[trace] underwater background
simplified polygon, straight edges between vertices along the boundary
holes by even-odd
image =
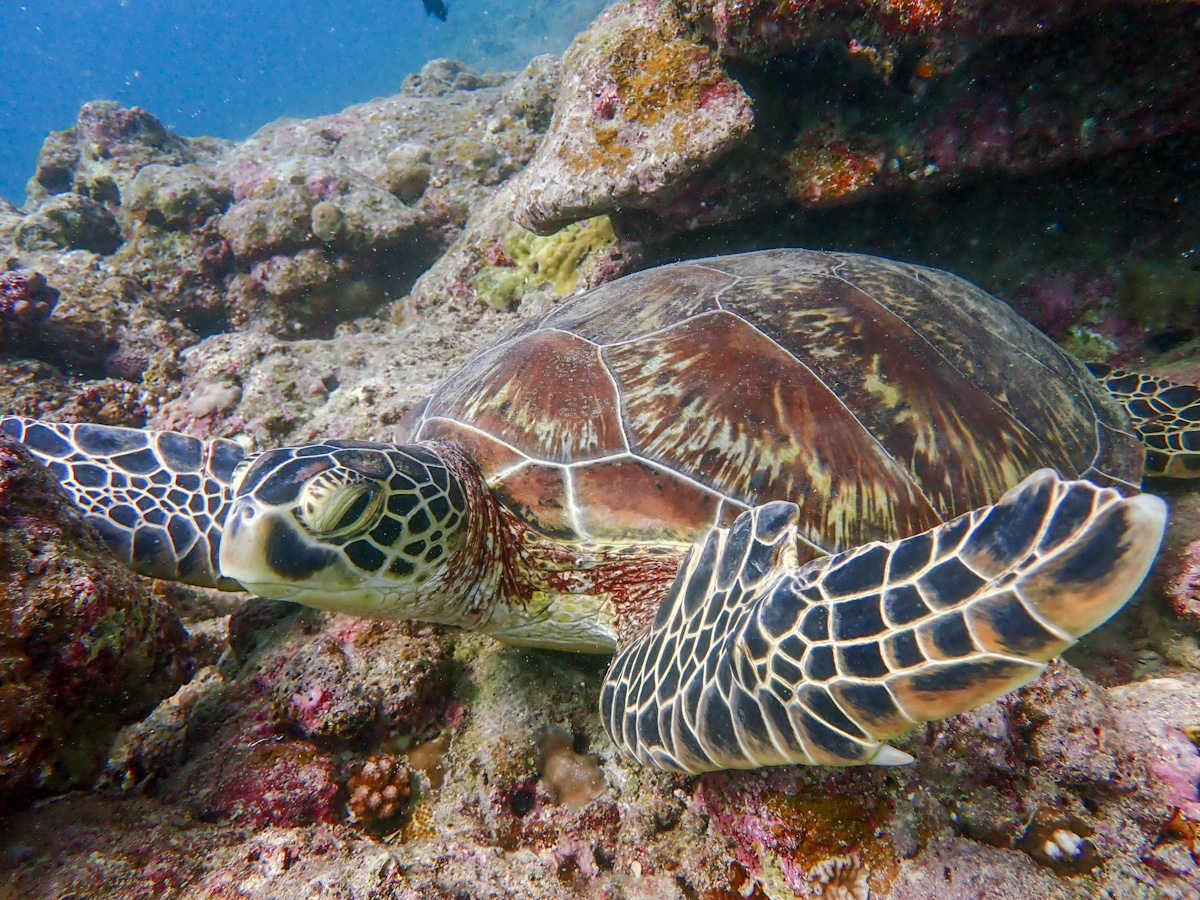
[[[340,4],[62,2],[0,5],[0,341],[0,414],[184,433],[258,450],[326,438],[401,439],[411,412],[474,351],[579,293],[660,263],[778,246],[860,252],[948,270],[993,293],[1074,356],[1200,385],[1200,8],[1188,0],[640,0],[610,4],[450,0],[444,23],[415,0]],[[918,727],[894,743],[917,760],[904,767],[797,767],[685,777],[635,765],[616,751],[596,712],[607,659],[508,647],[465,629],[360,618],[134,576],[103,547],[46,468],[0,433],[0,898],[452,900],[798,900],[1200,900],[1200,492],[1189,480],[1148,480],[1172,511],[1164,546],[1145,585],[1123,610],[1026,686],[966,714]]]
[[[0,197],[18,204],[45,133],[69,125],[80,105],[92,99],[112,99],[143,107],[180,133],[244,138],[263,123],[282,116],[308,116],[336,111],[350,103],[395,92],[404,78],[435,57],[451,57],[486,70],[517,70],[539,53],[559,53],[604,5],[602,0],[514,3],[507,0],[451,0],[445,21],[425,12],[421,0],[362,0],[350,12],[341,4],[325,2],[178,0],[12,0],[0,8],[0,56],[20,62],[7,68],[0,97]]]

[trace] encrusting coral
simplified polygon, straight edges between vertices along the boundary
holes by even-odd
[[[378,754],[361,763],[347,781],[347,805],[352,821],[371,823],[384,822],[394,817],[408,800],[412,791],[410,770],[401,760],[389,754]]]
[[[541,783],[549,794],[553,802],[562,804],[574,811],[581,809],[607,787],[596,757],[576,751],[574,738],[561,727],[549,727],[538,736],[538,766]]]
[[[474,288],[486,302],[498,309],[507,309],[528,290],[546,287],[562,297],[576,290],[587,263],[616,241],[610,218],[606,215],[569,224],[553,234],[541,236],[515,225],[489,255],[490,264],[481,267],[474,281]]]

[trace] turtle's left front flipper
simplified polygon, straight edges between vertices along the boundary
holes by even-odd
[[[206,441],[180,434],[87,424],[50,423],[18,416],[4,416],[0,418],[0,432],[17,441],[47,465],[117,557],[135,571],[153,577],[228,590],[241,590],[239,583],[220,575],[217,561],[221,531],[230,500],[230,479],[246,451],[234,442],[221,439]]]
[[[1004,495],[998,502],[911,538],[887,544],[875,543],[796,567],[796,506],[786,503],[769,503],[741,515],[729,530],[715,529],[690,553],[650,629],[619,652],[608,673],[600,698],[604,726],[618,747],[645,764],[690,772],[781,764],[898,764],[912,758],[884,743],[918,724],[972,709],[1034,678],[1048,661],[1119,610],[1144,579],[1160,543],[1167,513],[1163,501],[1145,494],[1129,498],[1086,481],[1066,481],[1043,469]]]
[[[1179,478],[1200,477],[1200,389],[1193,385],[1179,383],[1159,376],[1126,371],[1104,364],[1088,364],[1087,369],[1123,405],[1146,449],[1145,470],[1146,475]]]

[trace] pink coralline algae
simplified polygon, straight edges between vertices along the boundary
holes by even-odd
[[[45,278],[38,272],[20,269],[10,269],[0,273],[0,341],[11,342],[24,339],[35,333],[48,318],[58,300],[59,292],[48,285]]]
[[[1177,819],[1189,821],[1200,837],[1200,750],[1194,742],[1178,728],[1169,728],[1160,742],[1158,758],[1150,761],[1151,770],[1170,788],[1169,800],[1177,807]]]
[[[620,4],[607,11],[569,50],[564,63],[564,80],[550,131],[519,181],[518,222],[543,234],[590,214],[584,211],[598,205],[646,207],[660,201],[666,190],[710,165],[742,141],[754,125],[750,100],[741,86],[724,72],[714,51],[692,40],[678,11],[669,3],[654,7],[649,4]]]
[[[340,817],[338,767],[333,759],[308,743],[283,739],[261,739],[247,745],[240,744],[230,747],[224,764],[210,774],[209,783],[197,790],[192,806],[202,817],[232,820],[241,824],[295,826],[337,821]]]
[[[878,771],[817,772],[816,777],[800,769],[782,769],[751,776],[729,773],[705,775],[697,782],[692,803],[709,816],[717,831],[735,841],[735,860],[748,876],[761,882],[779,878],[791,891],[804,892],[812,874],[826,862],[854,851],[856,872],[876,868],[881,876],[894,866],[892,843],[881,835],[880,828],[891,812],[891,803],[881,789],[883,781]]]
[[[87,784],[96,773],[119,726],[148,711],[163,696],[170,693],[186,673],[185,636],[175,613],[108,555],[49,473],[9,440],[0,437],[0,620],[6,624],[0,633],[0,808],[28,802],[32,797]]]
[[[1172,608],[1178,616],[1196,627],[1200,627],[1200,540],[1187,545],[1183,550],[1181,563],[1178,571],[1167,587],[1167,596]]]

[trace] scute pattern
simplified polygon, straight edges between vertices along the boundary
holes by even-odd
[[[1087,367],[1092,374],[1102,381],[1108,391],[1121,400],[1146,448],[1146,474],[1151,476],[1200,477],[1200,388],[1144,373],[1131,373],[1104,364],[1092,364]]]
[[[464,440],[503,502],[530,525],[560,539],[693,542],[711,525],[727,526],[748,508],[782,498],[798,503],[803,559],[877,540],[894,540],[989,503],[1038,467],[1133,490],[1140,481],[1143,450],[1116,403],[1074,362],[1003,303],[950,274],[864,256],[783,250],[698,260],[634,274],[564,303],[477,355],[435,393],[409,436],[415,440]]]
[[[591,460],[626,451],[616,388],[601,359],[598,346],[576,336],[556,329],[543,329],[515,342],[488,349],[475,359],[470,377],[455,379],[453,387],[442,388],[431,399],[424,416],[465,422],[503,442],[527,452],[527,448],[537,447],[539,460],[561,464]],[[553,368],[545,365],[546,358],[555,360]]]
[[[228,590],[239,590],[239,584],[220,575],[218,560],[221,527],[229,502],[228,489],[233,473],[246,452],[237,443],[221,439],[207,442],[179,434],[84,424],[47,423],[14,415],[0,417],[0,431],[21,443],[52,470],[73,501],[100,532],[117,557],[135,571],[152,576]]]
[[[1034,677],[1049,660],[1113,613],[1143,578],[1161,538],[1166,511],[1161,501],[1143,494],[1132,498],[1085,481],[1065,481],[1043,469],[1009,492],[993,507],[979,509],[923,534],[887,544],[875,543],[795,568],[794,544],[799,517],[794,504],[772,502],[742,515],[731,529],[716,529],[685,562],[650,631],[623,647],[610,668],[600,699],[604,725],[616,744],[642,763],[687,773],[788,763],[847,764],[903,761],[904,755],[882,744],[920,723],[970,709]]]
[[[275,529],[266,538],[265,556],[272,569],[285,581],[309,577],[332,564],[339,556],[367,577],[409,579],[419,572],[431,575],[436,572],[438,561],[457,547],[449,537],[467,513],[467,497],[457,480],[429,448],[331,440],[296,448],[271,449],[251,458],[236,484],[239,496],[252,496],[263,509],[278,508],[289,525]],[[302,508],[305,490],[312,490],[316,477],[333,484],[349,484],[368,478],[387,490],[387,499],[373,522],[346,534],[320,534],[318,540],[305,538],[312,532],[296,512]],[[236,539],[239,526],[237,515],[230,515],[228,538]]]

